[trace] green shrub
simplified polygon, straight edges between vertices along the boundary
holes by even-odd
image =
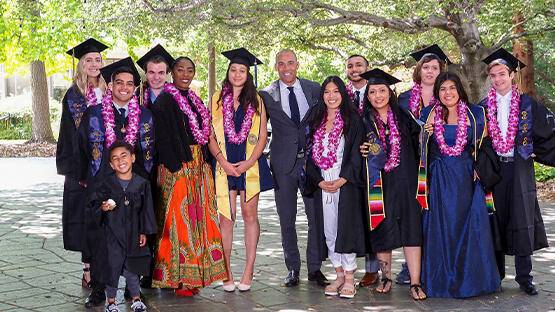
[[[535,173],[536,181],[544,182],[546,181],[555,179],[555,168],[553,167],[546,166],[538,163],[535,163]]]
[[[16,140],[29,139],[31,135],[32,129],[32,119],[31,115],[27,114],[21,114],[17,115],[9,114],[4,115],[0,115],[0,118],[4,118],[0,122],[0,140]]]

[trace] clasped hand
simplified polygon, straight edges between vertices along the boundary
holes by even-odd
[[[339,179],[331,181],[322,181],[318,183],[318,186],[325,192],[330,193],[334,193],[347,182],[347,180],[343,178],[339,178]]]
[[[221,164],[221,165],[225,172],[228,176],[238,177],[249,169],[252,165],[249,164],[248,161],[242,161],[235,163],[231,163],[226,160]]]

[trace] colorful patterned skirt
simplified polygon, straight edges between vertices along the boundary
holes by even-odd
[[[154,259],[155,263],[152,283],[153,287],[166,288],[178,288],[181,284],[185,286],[199,288],[205,287],[216,281],[225,280],[227,276],[224,260],[221,236],[218,224],[218,218],[214,183],[211,170],[208,164],[202,160],[203,156],[199,145],[193,145],[191,149],[193,156],[193,160],[183,164],[182,168],[177,173],[172,173],[162,165],[158,169],[158,177],[157,182],[160,192],[157,209],[158,233],[154,253]]]

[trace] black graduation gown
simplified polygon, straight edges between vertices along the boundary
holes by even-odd
[[[534,166],[534,161],[551,166],[555,166],[555,122],[553,113],[545,107],[527,95],[521,95],[518,132],[515,141],[514,160],[512,164],[513,172],[501,172],[501,182],[493,188],[493,195],[496,211],[494,215],[499,227],[499,232],[494,231],[496,241],[500,241],[502,249],[505,254],[522,256],[531,255],[534,251],[548,246],[544,225],[537,199]],[[510,193],[501,190],[502,184],[512,185]],[[487,98],[479,104],[487,108]],[[531,130],[531,139],[523,140]],[[535,159],[529,156],[532,152],[536,155]],[[525,123],[527,131],[523,131]]]
[[[96,191],[92,194],[89,206],[93,220],[101,229],[106,244],[97,244],[97,254],[106,255],[106,257],[96,257],[95,265],[102,268],[102,274],[96,276],[99,281],[113,285],[117,285],[119,277],[122,272],[124,261],[127,260],[129,271],[139,275],[149,275],[151,255],[148,245],[140,247],[140,234],[155,234],[157,227],[153,208],[152,195],[149,181],[134,173],[125,191],[124,191],[114,172],[99,182]],[[102,202],[112,198],[116,203],[116,209],[104,212],[101,208]]]
[[[366,241],[368,229],[366,216],[367,212],[362,205],[362,195],[364,187],[362,181],[362,162],[359,147],[362,143],[364,132],[359,114],[353,113],[350,118],[350,124],[348,132],[345,136],[345,145],[340,173],[340,177],[344,178],[348,181],[340,188],[338,208],[338,222],[335,252],[340,253],[356,253],[358,257],[366,255]],[[315,226],[318,236],[315,245],[318,249],[318,254],[321,260],[326,260],[328,253],[328,248],[325,240],[322,195],[322,190],[318,187],[318,183],[324,180],[321,174],[321,170],[315,163],[309,154],[306,165],[306,180],[303,195],[314,198],[315,216]]]
[[[399,113],[397,120],[400,128],[401,142],[400,162],[396,168],[389,172],[381,169],[383,198],[386,218],[370,233],[371,249],[375,252],[391,250],[404,246],[422,246],[422,208],[416,198],[418,182],[418,173],[419,157],[418,150],[421,128],[412,116],[411,112]],[[386,136],[387,151],[390,151],[389,135]],[[366,211],[369,211],[368,200],[364,200]],[[375,134],[379,137],[378,133],[374,126]]]
[[[172,172],[176,172],[180,170],[183,162],[193,161],[190,145],[197,145],[197,144],[190,129],[188,117],[185,113],[181,111],[177,102],[170,93],[162,93],[157,98],[152,110],[154,116],[157,121],[155,125],[157,136],[157,145],[156,143],[158,165],[162,165]],[[189,101],[192,111],[196,114],[199,125],[202,125],[202,120],[194,105]],[[209,156],[207,145],[203,145],[202,148],[204,160],[207,161]],[[183,96],[187,96],[187,91],[179,90]]]
[[[96,187],[98,183],[114,172],[110,166],[109,153],[105,146],[104,140],[99,144],[101,148],[99,153],[98,148],[94,148],[91,139],[95,134],[105,140],[105,129],[102,114],[102,105],[88,107],[83,117],[79,130],[80,180],[86,180],[88,185],[86,189],[88,198],[96,191]],[[148,109],[141,107],[140,120],[139,122],[141,129],[137,135],[137,140],[134,145],[135,161],[132,168],[133,172],[148,180],[150,179],[150,173],[145,166],[152,158],[155,146],[154,126],[152,124],[152,115]],[[91,262],[91,273],[94,277],[102,267],[93,266],[95,259],[104,256],[102,255],[96,256],[96,245],[102,245],[105,240],[99,226],[94,222],[90,211],[87,209],[85,216],[83,260],[87,262]],[[114,129],[117,139],[123,140],[126,135],[119,130],[127,125],[127,118],[122,117],[116,109],[114,109],[114,117],[115,125]],[[91,119],[99,123],[98,127],[101,133],[91,127]],[[94,173],[93,161],[96,159],[98,163],[98,169]],[[147,151],[143,151],[143,146],[148,141]]]
[[[78,155],[77,130],[81,121],[83,113],[87,106],[86,100],[75,87],[71,86],[67,91],[62,101],[62,110],[59,134],[56,153],[56,165],[58,174],[65,176],[64,187],[62,213],[62,225],[64,249],[75,251],[82,251],[83,247],[83,239],[82,230],[84,222],[83,216],[84,210],[82,199],[85,193],[85,188],[79,184]]]

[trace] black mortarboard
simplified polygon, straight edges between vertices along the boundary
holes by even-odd
[[[146,65],[149,60],[156,56],[159,56],[163,58],[166,62],[170,68],[171,68],[175,60],[164,48],[162,45],[158,44],[157,45],[141,57],[137,62],[137,63],[146,73]]]
[[[131,57],[128,57],[108,65],[101,68],[100,71],[104,79],[107,83],[111,82],[113,77],[112,76],[115,71],[121,69],[125,69],[125,72],[131,72],[134,78],[134,83],[137,87],[140,83],[140,76]]]
[[[429,57],[444,61],[448,64],[452,63],[448,58],[446,55],[437,44],[435,44],[420,50],[410,53],[410,54],[417,62],[424,57]]]
[[[360,77],[367,80],[367,84],[370,85],[383,84],[388,86],[392,85],[402,81],[400,80],[378,68],[376,68],[359,75],[361,76]]]
[[[492,61],[497,61],[509,67],[512,71],[516,71],[517,68],[523,69],[526,65],[510,53],[504,49],[500,48],[484,59],[483,62],[489,65]]]
[[[107,46],[93,38],[89,38],[83,42],[67,51],[66,52],[66,53],[79,59],[86,54],[92,52],[101,52],[108,48],[108,46]]]
[[[258,65],[263,64],[260,60],[246,49],[244,48],[239,48],[237,49],[231,50],[223,52],[222,51],[222,55],[223,55],[230,60],[230,63],[235,63],[242,64],[246,66],[254,66]]]

